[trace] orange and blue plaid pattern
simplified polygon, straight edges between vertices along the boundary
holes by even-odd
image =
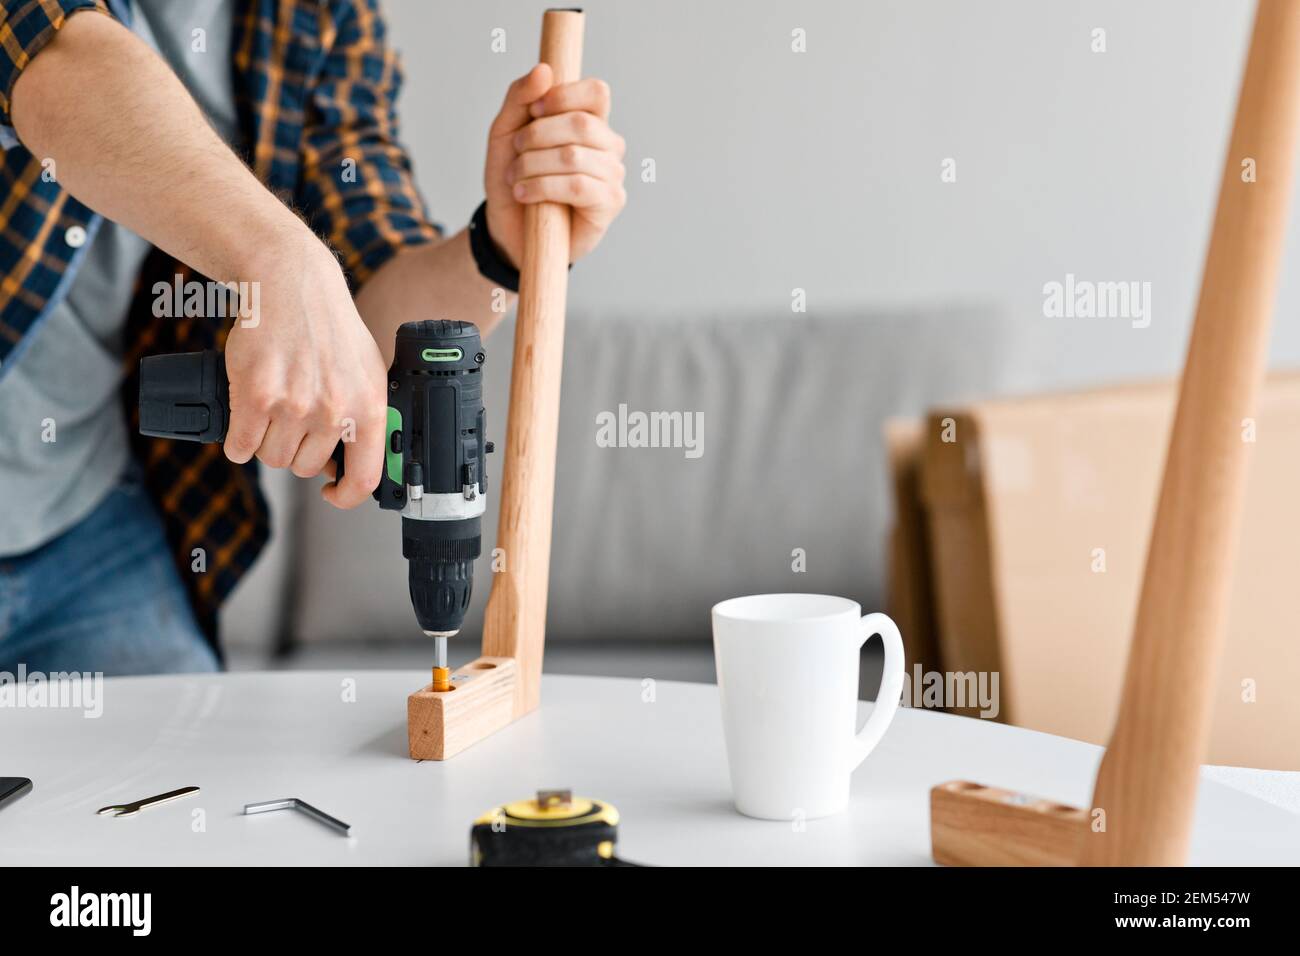
[[[400,64],[388,42],[377,0],[239,0],[232,38],[233,72],[244,159],[267,188],[293,206],[337,254],[354,290],[403,247],[435,240],[438,234],[414,185],[409,158],[399,143],[395,103],[401,83]],[[164,520],[173,554],[201,623],[215,644],[217,609],[260,552],[269,535],[269,511],[258,484],[256,464],[233,465],[217,446],[136,437],[134,451]],[[66,292],[87,243],[67,242],[68,229],[80,228],[92,238],[101,219],[62,189],[41,162],[4,130],[6,150],[0,172],[0,372],[21,353],[25,339]],[[155,249],[142,270],[127,326],[123,398],[134,433],[140,356],[222,347],[228,329],[221,318],[154,318],[151,292],[155,283],[198,278],[182,263]],[[74,13],[90,10],[128,20],[132,12],[127,0],[0,0],[0,125],[10,128],[10,96],[20,72]]]

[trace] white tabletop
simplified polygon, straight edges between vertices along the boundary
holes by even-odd
[[[234,673],[210,676],[121,678],[105,680],[103,715],[93,720],[70,708],[0,710],[0,775],[32,777],[34,792],[0,811],[0,840],[6,864],[184,865],[189,864],[464,864],[471,820],[491,807],[551,787],[611,801],[622,812],[619,851],[624,858],[655,864],[928,864],[928,789],[939,782],[962,777],[1086,806],[1100,749],[1091,745],[990,722],[904,709],[877,750],[854,776],[853,801],[846,813],[797,826],[742,818],[731,806],[716,686],[659,681],[650,703],[641,682],[622,679],[547,676],[540,710],[446,762],[412,762],[406,755],[405,700],[426,676],[419,672],[355,672]],[[1300,816],[1203,777],[1192,863],[1294,863],[1300,859]],[[348,839],[291,810],[243,817],[243,804],[297,796],[354,826]],[[190,785],[201,786],[200,794],[123,819],[96,816],[95,809]],[[344,700],[354,680],[355,703]]]

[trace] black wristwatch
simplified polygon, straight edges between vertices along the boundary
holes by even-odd
[[[469,225],[471,251],[479,272],[490,281],[512,292],[519,292],[520,272],[503,258],[498,250],[488,230],[487,217],[487,201],[485,200],[476,208]]]

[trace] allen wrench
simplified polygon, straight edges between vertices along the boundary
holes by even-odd
[[[345,836],[351,836],[351,826],[297,798],[282,799],[246,804],[243,810],[244,815],[249,815],[285,809],[294,809],[340,833]]]

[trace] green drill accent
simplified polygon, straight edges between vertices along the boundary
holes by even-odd
[[[394,432],[402,429],[403,422],[401,412],[392,406],[387,406],[385,453],[386,470],[390,480],[400,486],[403,481],[403,456],[400,450],[394,451],[392,445],[392,437]]]

